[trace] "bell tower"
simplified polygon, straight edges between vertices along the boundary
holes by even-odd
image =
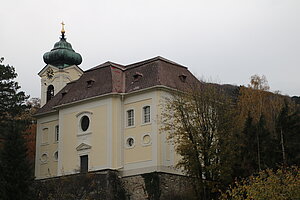
[[[82,69],[77,66],[82,63],[82,58],[80,54],[74,51],[71,44],[66,41],[64,23],[62,22],[61,36],[59,41],[55,43],[53,48],[50,52],[46,52],[43,56],[43,59],[46,65],[38,74],[41,78],[41,106],[45,105],[49,101],[51,100],[53,96],[57,94],[67,83],[77,80],[83,73]]]

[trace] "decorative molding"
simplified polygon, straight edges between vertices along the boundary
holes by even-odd
[[[77,118],[82,115],[87,114],[85,115],[90,115],[94,114],[90,111],[83,111],[77,114],[76,115]]]
[[[141,138],[141,142],[142,146],[147,146],[152,145],[152,140],[151,133],[146,133],[144,134],[143,134]],[[149,139],[148,137],[149,141],[145,140],[148,135]]]
[[[84,143],[82,143],[75,149],[78,151],[80,151],[90,149],[93,147],[89,145]]]

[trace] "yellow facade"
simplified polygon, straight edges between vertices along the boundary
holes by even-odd
[[[37,173],[41,176],[44,177],[48,177],[57,176],[57,171],[58,161],[55,157],[55,154],[58,150],[58,143],[55,139],[55,128],[58,124],[58,122],[57,117],[45,117],[48,119],[44,120],[38,120],[37,132],[39,133],[43,133],[47,132],[47,134],[37,134],[37,144],[36,148],[39,153],[36,159],[36,163],[38,163],[38,168],[36,172]]]
[[[149,134],[151,137],[152,129],[151,122],[146,124],[142,124],[142,108],[146,105],[153,105],[152,100],[153,99],[151,99],[140,100],[142,101],[132,102],[124,105],[125,112],[126,111],[130,109],[133,109],[135,114],[134,121],[135,122],[133,126],[129,127],[125,125],[125,129],[124,134],[125,138],[131,137],[134,138],[134,147],[127,147],[126,149],[126,145],[125,143],[124,160],[124,164],[147,161],[152,160],[152,149],[151,145],[143,145],[142,142],[142,136],[145,134]]]
[[[174,172],[171,166],[174,166],[179,157],[174,152],[174,147],[166,139],[166,133],[160,133],[160,119],[162,110],[161,103],[168,92],[153,88],[140,92],[125,95],[113,94],[89,100],[59,108],[57,112],[51,115],[39,116],[38,123],[37,156],[36,177],[39,179],[51,176],[58,176],[70,174],[79,173],[80,167],[80,156],[84,155],[88,155],[88,171],[95,171],[109,169],[115,169],[120,171],[125,176],[154,171]],[[88,116],[90,120],[89,128],[85,131],[81,131],[80,122],[83,116]],[[150,122],[144,123],[143,109],[146,105],[150,107]],[[134,110],[134,125],[128,126],[127,110]],[[42,141],[43,129],[48,128],[49,143],[45,145]],[[59,124],[59,141],[54,143],[55,126]],[[50,158],[47,163],[40,162],[43,152],[47,152]],[[58,161],[54,161],[51,157],[58,150]],[[127,142],[133,141],[131,147]]]

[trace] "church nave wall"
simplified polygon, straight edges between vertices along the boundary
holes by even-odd
[[[57,154],[58,148],[58,142],[56,139],[56,133],[57,129],[56,128],[58,125],[58,118],[57,114],[55,114],[51,116],[47,116],[38,120],[37,123],[38,132],[37,133],[37,141],[36,145],[37,149],[36,160],[36,165],[35,167],[37,178],[43,178],[55,176],[57,175],[58,153]]]

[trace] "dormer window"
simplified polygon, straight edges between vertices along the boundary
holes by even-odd
[[[182,82],[186,82],[186,80],[187,76],[185,74],[181,74],[180,76],[179,74],[179,77]]]
[[[95,81],[92,79],[91,79],[87,81],[87,86],[88,88],[92,86]]]
[[[138,81],[142,76],[143,78],[143,74],[142,74],[138,72],[137,72],[133,75],[134,81]]]
[[[67,93],[67,91],[64,91],[61,93],[62,97],[64,97]]]

